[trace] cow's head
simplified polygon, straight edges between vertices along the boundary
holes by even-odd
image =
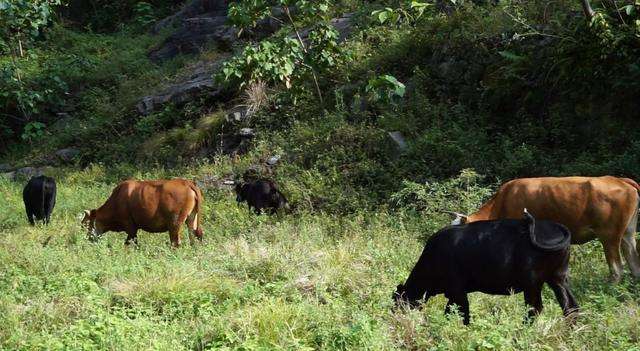
[[[418,300],[409,298],[407,288],[404,284],[398,284],[392,296],[396,308],[403,306],[407,306],[411,308],[417,308],[421,305]]]
[[[80,224],[88,230],[88,236],[90,241],[95,241],[104,233],[104,229],[102,225],[96,218],[96,210],[85,210],[83,218]]]

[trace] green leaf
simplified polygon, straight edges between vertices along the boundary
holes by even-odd
[[[525,57],[517,55],[517,54],[504,50],[506,51],[500,51],[498,52],[500,56],[501,56],[508,60],[516,62],[521,61],[525,59]]]

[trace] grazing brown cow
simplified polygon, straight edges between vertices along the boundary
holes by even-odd
[[[640,186],[632,179],[605,176],[601,177],[560,177],[526,178],[512,180],[502,185],[493,197],[476,212],[468,216],[458,215],[453,224],[508,218],[519,219],[525,206],[536,218],[558,222],[568,227],[572,234],[571,244],[581,244],[597,238],[602,243],[610,272],[610,279],[615,282],[619,281],[622,273],[621,248],[633,276],[640,279],[640,259],[637,253],[635,235],[637,222]]]
[[[154,233],[164,232],[168,231],[172,245],[176,247],[180,245],[181,239],[180,231],[183,223],[187,224],[190,239],[193,244],[193,234],[202,241],[203,233],[199,223],[199,216],[203,200],[201,191],[193,182],[181,179],[174,179],[170,180],[142,181],[128,180],[120,183],[113,191],[110,197],[100,208],[85,212],[82,223],[87,226],[90,236],[94,238],[108,231],[123,231],[127,233],[125,244],[137,243],[137,233],[139,229]]]

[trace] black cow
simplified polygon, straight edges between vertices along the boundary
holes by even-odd
[[[280,209],[288,209],[289,207],[288,203],[285,197],[278,189],[275,183],[269,180],[260,179],[236,184],[235,191],[237,196],[236,199],[238,203],[246,201],[250,209],[253,208],[256,214],[261,214],[263,210],[264,210],[271,214],[275,214]]]
[[[567,279],[569,258],[570,232],[565,226],[551,221],[537,221],[525,210],[525,218],[484,221],[444,228],[429,238],[419,259],[405,283],[398,286],[393,296],[397,306],[401,301],[409,303],[411,307],[418,307],[418,301],[439,294],[444,294],[448,301],[445,312],[449,312],[453,304],[458,305],[463,315],[465,325],[469,323],[469,305],[467,294],[471,292],[479,292],[502,295],[524,292],[525,303],[533,308],[529,310],[529,319],[541,312],[543,306],[541,293],[544,282],[551,287],[566,317],[578,310],[578,306],[568,287]]]
[[[54,178],[43,176],[39,176],[31,178],[23,190],[23,199],[28,220],[31,225],[35,225],[35,220],[43,220],[45,224],[48,224],[56,201],[56,184]]]

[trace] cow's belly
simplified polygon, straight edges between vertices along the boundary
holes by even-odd
[[[152,233],[156,233],[167,232],[171,226],[170,225],[171,221],[159,216],[152,217],[150,216],[138,216],[135,220],[135,225],[140,229]]]
[[[596,232],[591,228],[590,227],[586,227],[575,231],[571,233],[571,244],[577,245],[585,243],[595,239],[597,236]]]

